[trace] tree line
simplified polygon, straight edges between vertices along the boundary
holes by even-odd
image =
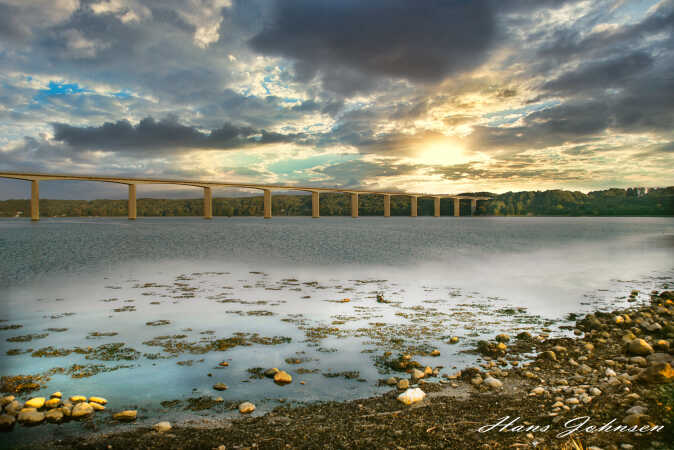
[[[497,194],[485,192],[460,194],[490,196],[491,200],[479,201],[476,215],[491,216],[674,216],[674,187],[650,189],[647,193],[642,189],[611,189],[586,193],[560,190],[512,192]],[[62,200],[40,199],[40,213],[42,217],[105,216],[127,216],[127,200]],[[203,199],[169,199],[141,198],[137,201],[137,216],[203,216]],[[213,198],[213,216],[263,216],[263,196]],[[272,216],[311,216],[311,195],[272,195]],[[351,212],[350,194],[328,194],[320,195],[320,215],[325,216],[349,216]],[[384,200],[382,195],[359,195],[359,214],[364,216],[373,215],[382,216],[384,209]],[[28,216],[31,212],[29,199],[0,201],[0,217]],[[410,198],[405,196],[391,196],[391,216],[408,216],[410,212]],[[418,215],[434,215],[434,202],[432,198],[418,198]],[[441,199],[441,216],[453,215],[453,200]],[[461,200],[460,205],[461,215],[470,215],[470,200]]]

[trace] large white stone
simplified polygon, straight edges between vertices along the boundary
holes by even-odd
[[[406,405],[408,405],[422,401],[426,395],[421,389],[417,388],[408,389],[397,397],[398,400]]]

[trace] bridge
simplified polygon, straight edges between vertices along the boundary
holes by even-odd
[[[24,180],[31,182],[31,218],[34,222],[39,220],[39,181],[63,180],[92,181],[123,184],[128,185],[128,218],[132,220],[136,219],[136,186],[140,184],[156,184],[189,186],[203,188],[204,208],[204,219],[212,219],[212,189],[220,187],[263,190],[264,206],[264,218],[269,220],[272,216],[272,191],[299,191],[312,193],[312,218],[319,218],[319,193],[346,193],[351,195],[351,217],[358,218],[358,195],[382,195],[384,199],[384,217],[390,217],[390,202],[391,196],[409,196],[411,201],[410,216],[416,217],[418,212],[417,203],[418,197],[434,198],[434,217],[440,217],[440,199],[449,198],[453,199],[453,216],[460,216],[460,200],[471,200],[471,216],[475,212],[478,200],[488,200],[490,197],[461,196],[448,194],[436,194],[362,190],[339,188],[309,187],[290,185],[271,185],[248,183],[235,183],[214,181],[139,178],[76,175],[6,172],[0,172],[0,178]]]

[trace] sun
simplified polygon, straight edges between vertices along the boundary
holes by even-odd
[[[456,139],[448,138],[443,139],[436,139],[422,143],[413,158],[415,162],[430,165],[452,165],[465,163],[471,160],[461,142]]]

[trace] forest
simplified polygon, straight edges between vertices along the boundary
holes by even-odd
[[[490,196],[491,200],[479,201],[476,215],[487,216],[674,216],[674,187],[648,189],[647,193],[643,188],[610,189],[586,193],[560,190],[511,192],[496,194],[485,192],[460,194]],[[127,216],[127,200],[70,200],[40,199],[40,213],[42,217]],[[190,199],[173,199],[139,198],[137,202],[137,216],[199,216],[203,214],[203,202],[202,198]],[[213,216],[263,216],[263,197],[261,196],[213,198]],[[282,195],[272,196],[272,216],[311,216],[311,195]],[[346,216],[351,215],[350,194],[320,194],[320,215],[325,216]],[[29,215],[30,208],[28,199],[0,201],[0,217],[19,217]],[[359,212],[360,216],[383,215],[383,197],[379,195],[359,195]],[[404,196],[391,196],[391,216],[406,216],[410,214],[410,199]],[[433,198],[418,198],[418,215],[433,215]],[[453,215],[453,201],[444,198],[441,202],[441,216]],[[470,215],[470,200],[461,200],[461,215]]]

